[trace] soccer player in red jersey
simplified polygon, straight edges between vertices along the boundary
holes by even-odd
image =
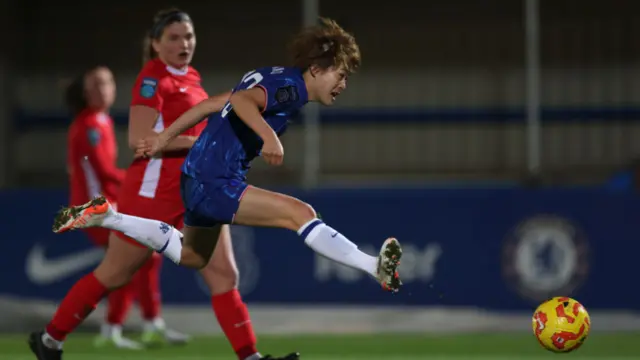
[[[125,174],[124,170],[118,168],[116,164],[118,150],[115,137],[113,121],[108,112],[115,99],[116,87],[111,71],[105,67],[97,67],[89,70],[74,79],[65,92],[65,100],[74,117],[72,124],[69,128],[67,142],[68,151],[67,156],[67,167],[70,179],[70,202],[77,205],[82,204],[102,194],[116,205],[116,196]],[[105,229],[93,228],[83,229],[97,246],[104,246],[108,244],[109,231]]]
[[[188,109],[209,97],[201,86],[199,73],[189,65],[195,50],[195,36],[193,24],[188,14],[178,10],[168,10],[158,14],[147,37],[148,45],[145,49],[149,58],[138,76],[133,89],[129,120],[129,145],[134,149],[139,141],[163,130]],[[62,358],[62,345],[65,339],[95,308],[97,303],[111,290],[127,284],[138,269],[151,269],[146,273],[157,278],[161,257],[146,247],[120,233],[111,234],[105,258],[98,267],[75,284],[61,303],[52,320],[43,331],[32,333],[29,339],[31,349],[39,360],[56,360]],[[205,121],[176,137],[157,158],[137,158],[127,170],[118,199],[118,209],[125,213],[158,220],[182,229],[184,209],[180,193],[181,166],[190,148],[206,125]],[[200,272],[212,295],[212,306],[220,325],[240,360],[276,359],[269,356],[264,357],[256,350],[256,339],[247,309],[237,289],[238,273],[233,254],[228,226],[224,226],[219,236],[218,244],[208,264]],[[230,92],[207,99],[208,112],[220,112],[230,96]],[[150,321],[151,330],[164,330],[163,324]],[[157,289],[148,289],[158,295],[147,300],[160,304]],[[293,360],[298,359],[298,354],[292,353],[280,359]],[[153,319],[158,313],[145,315],[146,319]]]
[[[113,75],[107,67],[94,67],[75,79],[67,89],[66,96],[67,105],[74,115],[74,120],[69,129],[68,138],[68,167],[70,179],[71,203],[79,205],[101,195],[117,204],[117,195],[126,172],[116,166],[117,150],[113,121],[108,112],[115,99],[116,89]],[[148,284],[147,281],[158,281],[154,278],[147,276],[143,270],[138,273],[133,282],[109,293],[108,297],[106,317],[99,336],[95,340],[96,347],[112,343],[116,348],[141,349],[143,345],[122,336],[122,326],[131,308],[134,297],[144,300],[157,294],[148,292],[149,289],[156,289],[155,284]],[[96,246],[105,247],[109,244],[110,230],[93,228],[84,230]],[[139,305],[143,314],[156,313],[156,304],[151,301],[140,301]],[[174,340],[181,340],[179,336],[174,336]]]

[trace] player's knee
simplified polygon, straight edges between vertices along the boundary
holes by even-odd
[[[203,268],[200,272],[212,295],[222,294],[237,288],[239,281],[239,273],[236,267],[226,263],[220,263],[210,262],[207,267]]]
[[[129,283],[135,274],[135,270],[128,267],[122,266],[113,266],[103,261],[94,271],[94,275],[99,282],[107,288],[111,290],[114,290],[123,286]]]
[[[299,200],[294,200],[290,206],[290,220],[289,229],[295,231],[299,229],[305,224],[311,220],[316,218],[317,214],[314,208],[310,205],[304,202]]]
[[[105,256],[94,272],[94,276],[107,288],[112,290],[123,286],[130,282],[137,271],[144,263],[148,257],[147,250],[137,251],[124,251],[116,246],[107,248]]]

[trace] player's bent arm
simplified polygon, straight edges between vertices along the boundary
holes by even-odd
[[[130,108],[128,132],[128,144],[131,149],[135,150],[140,139],[144,139],[156,135],[154,128],[156,122],[159,115],[157,110],[147,106],[141,105],[135,105]],[[194,136],[178,136],[165,147],[162,151],[167,151],[186,150],[191,148],[197,138]]]
[[[277,139],[277,135],[274,131],[264,119],[261,114],[261,110],[266,106],[265,101],[265,90],[259,87],[250,89],[234,93],[230,98],[230,102],[236,115],[244,122],[264,141],[275,138]]]
[[[166,129],[159,135],[165,138],[163,139],[168,142],[179,136],[183,132],[199,123],[211,114],[221,111],[229,98],[231,94],[231,91],[221,94],[215,95],[201,102],[188,110],[179,117]]]

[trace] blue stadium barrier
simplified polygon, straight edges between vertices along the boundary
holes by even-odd
[[[398,109],[324,109],[321,113],[321,122],[326,123],[439,123],[499,123],[522,122],[525,118],[525,108],[510,108],[490,107],[488,108],[415,109],[402,108]],[[541,109],[541,119],[545,122],[592,122],[613,120],[618,121],[640,121],[640,107],[550,107]],[[16,129],[22,131],[37,127],[63,127],[68,125],[70,121],[69,115],[64,113],[52,113],[40,114],[17,110],[14,117]],[[128,118],[126,112],[116,112],[113,119],[117,124],[126,125]]]
[[[334,304],[339,303],[384,306],[474,306],[489,309],[530,311],[540,300],[552,296],[570,295],[580,300],[590,309],[640,309],[640,288],[634,285],[634,265],[640,252],[638,217],[640,213],[640,199],[634,194],[613,192],[602,189],[364,189],[360,190],[328,189],[313,191],[290,190],[293,194],[314,205],[325,221],[359,244],[365,251],[373,253],[387,236],[395,236],[402,241],[405,251],[402,272],[406,287],[396,296],[385,294],[373,280],[360,273],[315,256],[294,233],[282,230],[234,227],[234,244],[241,274],[241,290],[248,301],[257,303]],[[51,232],[53,215],[67,200],[67,192],[52,190],[23,190],[0,193],[0,204],[8,211],[2,219],[4,249],[1,253],[0,294],[58,301],[79,277],[91,270],[101,257],[80,231],[57,235]],[[205,288],[195,272],[167,263],[163,270],[163,295],[166,302],[172,304],[209,304]]]

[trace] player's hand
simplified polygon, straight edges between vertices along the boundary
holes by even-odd
[[[151,150],[152,144],[151,146],[152,142],[150,139],[143,138],[138,140],[134,151],[134,157],[135,159],[144,158],[148,158]]]
[[[268,164],[273,165],[281,165],[283,162],[284,150],[282,145],[278,137],[274,137],[274,138],[264,141],[264,143],[261,151],[261,155]]]
[[[147,158],[152,157],[160,153],[166,146],[168,142],[164,138],[163,136],[157,135],[152,136],[138,140],[135,151],[134,158]]]

